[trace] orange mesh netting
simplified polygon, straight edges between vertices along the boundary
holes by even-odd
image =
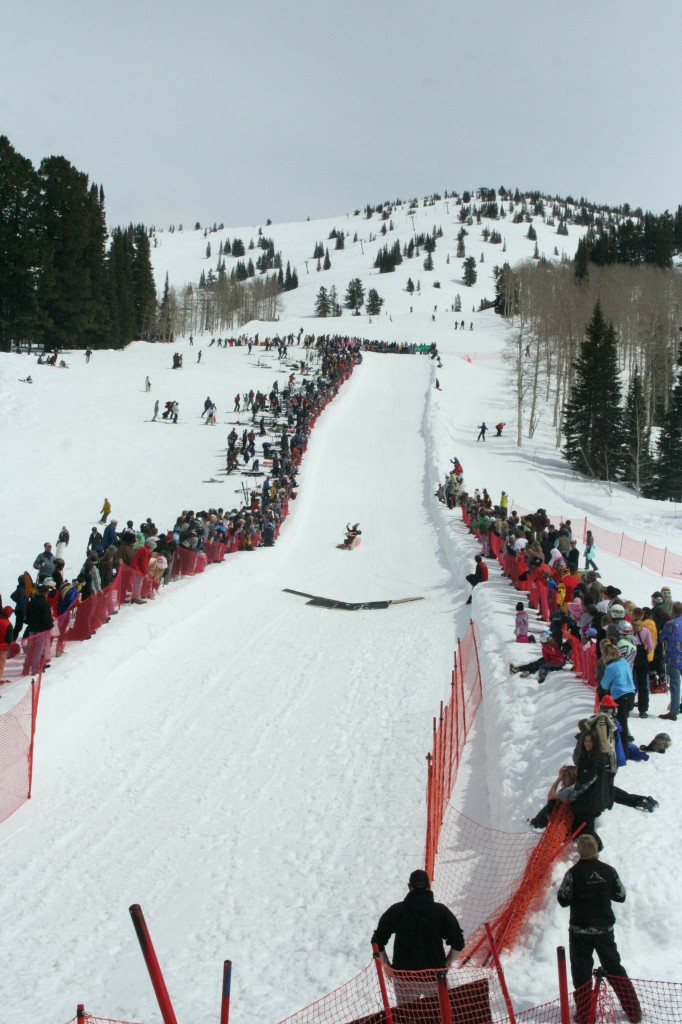
[[[434,719],[434,737],[432,753],[428,757],[427,806],[427,828],[425,854],[426,871],[432,876],[443,818],[456,778],[467,736],[482,696],[480,667],[478,661],[475,623],[471,622],[464,637],[458,644],[451,681],[451,697],[446,707],[441,701],[439,719]]]
[[[4,821],[30,797],[32,769],[33,739],[40,686],[39,682],[33,682],[24,695],[13,707],[0,716],[0,822]]]
[[[648,1024],[678,1024],[682,1019],[682,984],[674,982],[651,981],[635,979],[629,979],[630,984],[636,995],[639,1007],[642,1021]],[[595,1019],[596,1024],[609,1024],[623,1021],[623,1009],[618,995],[624,979],[608,976],[600,988]],[[633,1009],[628,1003],[628,988],[623,994],[626,1009]]]
[[[89,1024],[135,1024],[135,1022],[123,1021],[95,1015],[83,1010],[84,1011],[79,1010],[76,1016],[66,1023],[69,1024],[79,1024],[79,1022],[89,1022]]]
[[[436,1024],[441,1018],[437,976],[442,972],[443,980],[440,985],[447,994],[452,1024],[486,1024],[507,1019],[504,997],[496,973],[479,968],[451,968],[447,971],[398,972],[383,966],[385,998],[382,992],[379,973],[374,963],[370,963],[361,973],[344,985],[287,1018],[280,1024],[378,1024],[387,1020],[387,1007],[395,1024]]]
[[[571,521],[573,537],[585,536],[588,529],[592,532],[597,550],[605,551],[649,569],[663,576],[682,576],[682,555],[664,548],[657,547],[645,541],[634,539],[623,533],[615,533],[590,522],[587,518],[577,520],[573,518]],[[509,508],[517,511],[522,516],[533,514],[533,511],[510,501]],[[563,515],[547,513],[554,525],[566,520]]]

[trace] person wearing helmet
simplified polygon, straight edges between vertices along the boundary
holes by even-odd
[[[662,604],[663,609],[671,618],[673,615],[673,602],[670,587],[664,586],[659,590],[663,599]]]
[[[518,667],[511,662],[509,668],[511,674],[520,673],[523,678],[538,672],[538,683],[542,683],[549,672],[558,670],[564,667],[566,660],[559,645],[553,638],[550,630],[545,630],[540,634],[541,650],[541,657],[532,662]]]
[[[604,665],[604,672],[598,686],[598,693],[601,700],[608,693],[615,701],[618,707],[618,712],[617,716],[621,726],[623,746],[626,746],[629,740],[629,727],[628,722],[629,712],[634,708],[635,692],[635,686],[631,668],[613,643],[606,639],[600,642],[601,659]]]
[[[618,633],[618,637],[616,641],[616,646],[620,653],[620,656],[626,660],[634,676],[634,664],[637,650],[633,635],[633,625],[627,620],[623,618],[616,621],[616,626]]]

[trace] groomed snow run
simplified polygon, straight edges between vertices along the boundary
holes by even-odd
[[[217,1021],[223,959],[233,960],[232,1020],[271,1024],[344,982],[369,961],[371,934],[381,910],[404,894],[408,872],[422,863],[425,826],[425,758],[439,701],[448,698],[453,649],[472,612],[482,631],[484,696],[454,800],[485,825],[523,832],[572,747],[577,720],[591,710],[591,693],[566,672],[553,673],[544,684],[508,677],[516,594],[491,566],[491,583],[464,608],[476,544],[433,494],[455,454],[462,462],[468,487],[487,486],[496,501],[502,488],[525,507],[541,506],[682,551],[681,524],[673,505],[639,500],[623,487],[606,488],[573,479],[553,447],[550,424],[543,422],[530,447],[516,449],[513,404],[499,356],[505,327],[492,313],[476,314],[475,351],[489,358],[466,361],[466,340],[426,310],[397,309],[393,321],[304,321],[301,310],[287,311],[277,330],[330,330],[437,342],[444,358],[441,371],[426,357],[368,354],[316,425],[302,467],[300,489],[275,549],[233,555],[201,576],[173,584],[143,608],[125,608],[88,643],[73,644],[45,675],[38,718],[33,799],[1,825],[0,1024],[63,1024],[80,1003],[101,1016],[157,1023],[160,1017],[127,911],[134,902],[143,906],[179,1021]],[[151,518],[166,530],[181,510],[242,504],[236,477],[204,484],[222,468],[234,393],[285,381],[289,366],[254,350],[209,348],[206,338],[179,342],[186,368],[170,370],[172,347],[136,343],[123,352],[68,353],[69,371],[38,366],[26,356],[0,354],[0,427],[5,440],[0,511],[0,584],[5,604],[19,574],[64,524],[72,531],[66,570],[75,576],[105,495],[119,520]],[[629,895],[618,914],[617,942],[631,976],[678,980],[682,898],[672,869],[682,840],[678,807],[680,748],[675,723],[659,723],[667,698],[654,696],[649,720],[632,719],[638,743],[665,729],[674,737],[670,752],[621,770],[619,786],[660,800],[653,816],[618,806],[601,820],[605,859],[618,868]],[[555,947],[567,939],[567,917],[550,893],[505,968],[517,1009],[556,997]],[[601,576],[640,602],[667,581],[628,562],[598,553]],[[351,601],[422,598],[382,610],[350,612],[313,607],[283,588]],[[179,425],[150,422],[154,398],[179,400]],[[351,553],[336,549],[348,520],[361,523],[363,544]],[[504,437],[476,444],[476,425],[507,421]],[[207,428],[199,417],[207,394],[218,404],[219,425]],[[3,688],[0,706],[11,702],[20,683]],[[681,580],[667,580],[679,600]]]

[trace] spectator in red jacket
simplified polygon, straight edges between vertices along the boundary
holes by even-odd
[[[553,638],[551,632],[547,630],[540,634],[542,656],[534,661],[518,667],[512,663],[509,666],[511,675],[520,672],[524,678],[531,674],[538,673],[538,682],[542,683],[549,672],[563,668],[566,660],[559,646]]]
[[[145,604],[145,599],[141,597],[142,586],[144,578],[147,572],[152,551],[156,548],[157,543],[155,539],[150,537],[138,548],[134,552],[131,565],[133,571],[132,588],[132,603],[137,604]]]
[[[13,627],[10,621],[10,616],[14,613],[10,605],[0,609],[0,682],[5,680],[2,680],[10,646],[14,640],[14,632]]]

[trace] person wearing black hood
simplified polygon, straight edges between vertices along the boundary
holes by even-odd
[[[448,907],[434,901],[428,873],[420,868],[411,873],[408,884],[408,893],[402,901],[391,906],[382,914],[371,941],[377,945],[382,961],[391,966],[384,948],[391,937],[395,935],[393,949],[393,969],[397,971],[413,971],[442,970],[450,966],[464,946],[464,936],[456,917]],[[393,979],[398,1004],[436,993],[436,977],[423,980]],[[443,942],[451,947],[446,955]]]

